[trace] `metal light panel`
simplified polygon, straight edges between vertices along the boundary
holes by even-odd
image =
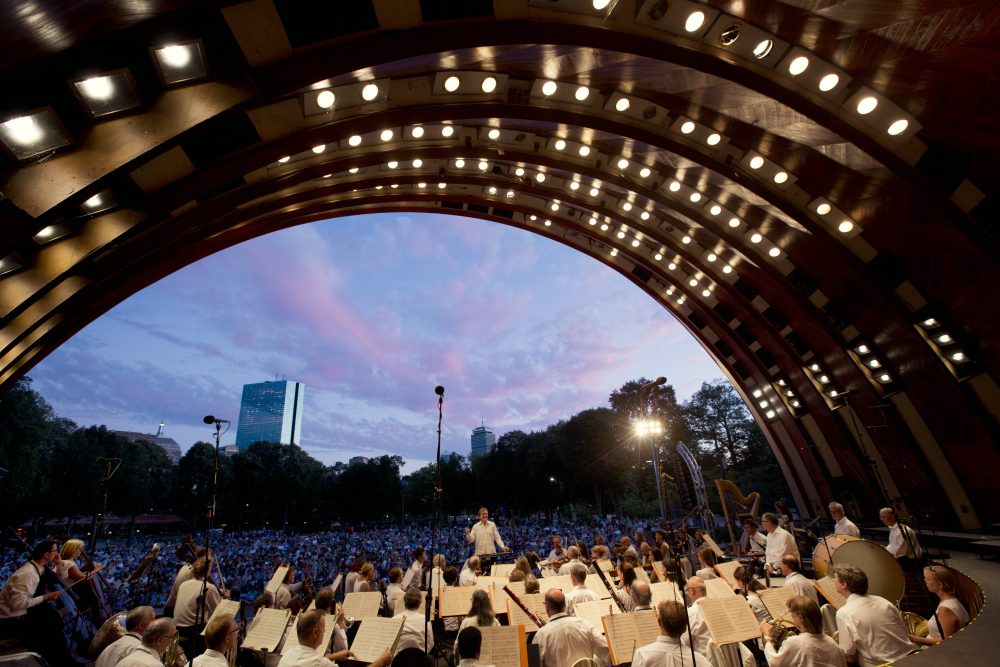
[[[913,116],[880,94],[866,87],[862,87],[847,99],[842,107],[846,113],[852,115],[875,130],[883,136],[887,136],[891,141],[903,142],[915,135],[923,127]],[[867,113],[859,113],[859,105],[868,98],[874,99],[877,103],[876,107]],[[894,123],[905,121],[905,129],[895,133]]]
[[[811,214],[839,236],[846,238],[852,238],[862,231],[859,225],[841,210],[824,197],[818,197],[811,202],[808,207]]]
[[[111,190],[103,190],[84,201],[81,205],[82,212],[87,215],[91,215],[114,208],[118,203],[116,198]]]
[[[797,180],[792,172],[754,151],[748,151],[739,162],[747,173],[758,178],[772,186],[782,190],[786,189]],[[784,173],[784,180],[775,180],[778,175]]]
[[[443,71],[435,74],[432,92],[436,95],[474,95],[503,96],[506,92],[509,76],[503,73],[488,71]],[[493,80],[492,87],[489,87],[488,78]]]
[[[691,141],[707,146],[714,150],[719,150],[724,147],[729,143],[729,138],[722,133],[689,118],[682,116],[678,116],[673,122],[670,127],[672,131],[686,138]]]
[[[208,75],[202,39],[194,39],[151,48],[152,58],[159,77],[164,85],[174,85],[204,78]]]
[[[484,127],[479,129],[478,134],[478,141],[482,144],[496,143],[517,146],[526,146],[532,144],[535,135],[518,130],[509,130],[501,128],[489,127]]]
[[[700,40],[714,23],[720,12],[704,4],[682,0],[644,0],[636,16],[637,23],[668,32],[674,35]],[[696,22],[695,15],[701,12],[701,20]]]
[[[73,231],[67,223],[57,223],[43,228],[33,236],[33,241],[39,245],[44,245],[55,241],[59,239],[70,235]]]
[[[536,99],[554,101],[568,104],[590,106],[599,96],[598,89],[583,84],[562,82],[548,79],[535,79],[533,83],[529,94],[531,98]]]
[[[111,115],[140,107],[140,101],[133,78],[128,69],[119,69],[69,81],[71,89],[86,111],[94,118]]]
[[[45,107],[0,122],[0,141],[8,153],[15,159],[20,161],[29,160],[38,156],[55,151],[70,145],[70,140],[60,121],[51,107]]]
[[[336,110],[345,109],[386,101],[388,99],[391,79],[386,78],[375,80],[365,81],[334,87],[309,90],[302,95],[304,116],[310,116],[330,113]]]
[[[600,16],[604,17],[609,16],[617,4],[618,0],[529,0],[529,6],[553,10],[563,11],[594,16]]]
[[[851,77],[844,71],[818,58],[814,53],[797,46],[793,46],[788,50],[776,69],[798,85],[814,93],[835,99],[842,94],[851,81]],[[837,75],[837,83],[825,90],[821,87],[825,78],[831,75]],[[804,70],[795,75],[795,68],[800,58],[805,58],[808,64]]]
[[[613,92],[604,104],[604,110],[610,113],[618,114],[658,127],[667,122],[669,118],[668,112],[665,108],[641,98],[617,92]]]
[[[706,35],[704,43],[737,55],[749,62],[773,69],[778,65],[790,46],[788,42],[780,39],[775,35],[746,22],[738,17],[722,14],[715,21]]]
[[[21,269],[24,268],[24,263],[20,256],[16,253],[11,253],[0,259],[0,276],[6,275]]]

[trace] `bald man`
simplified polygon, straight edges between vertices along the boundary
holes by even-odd
[[[580,617],[571,616],[566,613],[566,599],[561,590],[553,588],[546,592],[544,600],[546,612],[549,618],[548,622],[534,634],[533,644],[538,645],[541,667],[566,667],[583,658],[593,658],[603,665],[610,665],[610,656],[606,640],[600,632],[588,621]]]
[[[707,657],[708,651],[708,642],[711,638],[707,624],[698,604],[701,599],[707,597],[707,592],[704,580],[700,577],[695,576],[687,579],[687,585],[684,591],[690,603],[687,611],[690,624],[691,634],[690,639],[686,632],[682,637],[682,643],[690,648],[692,641],[695,651]]]

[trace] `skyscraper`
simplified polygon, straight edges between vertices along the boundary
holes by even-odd
[[[495,447],[495,437],[493,432],[483,425],[474,429],[471,436],[471,459],[489,453]]]
[[[281,380],[244,385],[242,396],[236,443],[237,447],[241,450],[245,449],[255,442],[262,441],[286,444],[301,444],[301,429],[304,393],[304,384],[297,382]]]

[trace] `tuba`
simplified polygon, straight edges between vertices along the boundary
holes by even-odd
[[[788,637],[797,635],[801,632],[796,626],[789,622],[782,619],[778,619],[772,624],[771,628],[770,639],[774,647],[775,651],[779,651],[782,644]]]

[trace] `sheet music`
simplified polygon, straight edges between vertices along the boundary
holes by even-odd
[[[779,587],[758,591],[758,595],[773,620],[783,619],[790,621],[790,618],[787,606],[788,601],[797,594],[791,587]]]
[[[573,586],[570,575],[553,575],[546,578],[545,579],[544,583],[540,582],[540,592],[544,593],[551,588],[557,588],[561,590],[565,593],[573,588]]]
[[[725,597],[710,597],[702,598],[697,602],[708,626],[710,634],[717,645],[721,645],[739,642],[750,639],[755,639],[761,636],[758,621],[743,596],[730,595]]]
[[[257,612],[254,619],[241,647],[246,648],[274,652],[283,637],[291,614],[289,610],[281,610],[265,608]]]
[[[724,579],[718,578],[705,580],[705,586],[708,597],[730,596],[734,595],[734,591]]]
[[[578,602],[574,604],[574,615],[587,620],[596,628],[603,633],[603,625],[601,620],[604,615],[620,613],[617,604],[610,600],[603,600],[599,601],[594,601]]]
[[[528,632],[533,632],[538,628],[527,614],[518,606],[512,600],[508,600],[507,607],[508,618],[510,626],[523,625]],[[522,603],[536,614],[543,622],[547,622],[548,618],[544,604],[544,594],[540,593],[533,593],[531,594],[522,594],[518,596]]]
[[[376,591],[368,592],[354,592],[346,594],[343,605],[344,616],[353,618],[357,620],[378,616],[378,612],[381,606],[382,597],[380,592]]]
[[[723,557],[723,552],[722,550],[711,536],[707,534],[703,534],[703,538],[706,544],[710,547],[717,557]]]
[[[289,565],[282,565],[277,568],[274,574],[265,588],[265,590],[275,595],[283,582],[289,570]]]
[[[840,608],[846,603],[846,599],[839,591],[835,581],[831,576],[827,576],[814,582],[815,586],[819,591],[836,610]]]
[[[492,626],[479,628],[482,635],[482,642],[479,663],[496,667],[528,667],[525,626],[521,625],[515,626]]]
[[[653,570],[657,577],[658,581],[662,582],[667,580],[667,576],[666,569],[662,562],[663,561],[654,561],[652,565],[653,566]]]
[[[662,581],[650,585],[652,597],[652,606],[656,606],[660,602],[666,600],[672,600],[685,603],[684,597],[678,589],[675,583],[670,581]]]
[[[656,641],[660,633],[655,614],[651,609],[622,614],[602,616],[602,623],[609,647],[612,664],[617,665],[630,663],[636,649]]]
[[[405,619],[400,617],[388,618],[374,617],[365,619],[361,624],[349,649],[356,655],[355,660],[368,663],[375,661],[384,651],[394,652],[404,624]]]
[[[280,655],[284,655],[293,648],[299,645],[297,631],[297,616],[291,624],[280,651]],[[336,625],[336,615],[328,615],[325,620],[324,633],[322,642],[319,649],[325,653],[331,642]]]
[[[442,589],[439,605],[439,617],[458,616],[466,616],[471,608],[472,595],[477,590],[481,590],[479,586],[475,585],[471,586],[463,586],[459,587],[447,586]]]
[[[648,584],[652,583],[647,573],[643,567],[633,568],[637,580],[642,581]]]
[[[389,601],[392,606],[393,612],[393,616],[396,616],[405,611],[405,605],[404,601],[405,591],[402,591],[393,596]],[[419,609],[424,609],[424,605],[426,604],[427,591],[420,591],[421,601]]]
[[[614,563],[609,559],[598,559],[596,562],[597,567],[601,569],[606,572],[609,572],[615,569]]]
[[[228,614],[233,615],[235,619],[240,609],[240,601],[238,601],[223,599],[218,604],[206,623],[206,627],[214,618]],[[203,629],[200,634],[204,636],[206,630]]]
[[[735,580],[734,573],[742,564],[738,561],[735,560],[723,563],[718,563],[715,567],[716,573],[734,588],[735,588]]]
[[[405,590],[409,588],[413,581],[413,579],[416,575],[416,571],[412,568],[408,568],[401,583],[402,588]]]
[[[502,577],[507,578],[514,569],[515,565],[511,563],[506,564],[494,563],[491,569],[491,575],[495,577]]]
[[[596,574],[589,574],[584,582],[586,587],[597,595],[599,599],[611,599],[612,594]]]
[[[339,588],[343,580],[343,573],[338,573],[332,582],[331,587],[335,593]]]

